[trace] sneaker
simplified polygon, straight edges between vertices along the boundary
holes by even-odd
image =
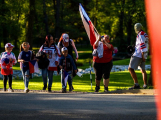
[[[104,92],[108,92],[108,87],[105,87]]]
[[[43,90],[46,90],[47,86],[48,85],[44,85]]]
[[[95,92],[99,92],[100,87],[98,86],[95,87]]]
[[[143,85],[143,89],[146,89],[147,87],[147,85]]]
[[[70,93],[73,89],[73,86],[70,86],[69,89]]]
[[[5,93],[6,89],[6,88],[4,88],[3,90]]]
[[[136,85],[134,84],[133,86],[129,88],[129,90],[136,89],[140,89],[140,85]]]
[[[66,93],[66,88],[62,88],[62,93]]]
[[[23,91],[26,93],[30,92],[29,91],[29,89],[27,88]]]
[[[8,92],[14,92],[14,90],[10,88],[9,87]]]
[[[49,87],[48,90],[48,92],[51,92],[51,87]]]

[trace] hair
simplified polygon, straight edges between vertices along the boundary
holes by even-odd
[[[45,40],[45,41],[44,45],[48,47],[49,47],[50,39],[50,37],[54,37],[53,36],[49,34],[50,35],[46,35]],[[54,44],[53,42],[52,44]]]
[[[60,37],[59,41],[60,43],[63,39],[63,34],[64,34],[66,33],[62,33],[61,37]]]
[[[29,43],[27,42],[23,42],[20,46],[20,52],[23,51],[24,51],[23,46],[23,45],[28,44],[29,46]]]

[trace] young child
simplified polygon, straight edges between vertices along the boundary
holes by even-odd
[[[29,62],[32,58],[32,51],[29,50],[30,46],[28,42],[23,42],[20,46],[20,52],[18,58],[18,62],[20,62],[20,66],[22,73],[25,87],[24,92],[28,93],[29,91],[28,87],[30,74],[29,71]]]
[[[68,73],[68,77],[69,91],[72,91],[72,76],[71,78],[72,73],[72,69],[74,69],[75,73],[77,73],[77,69],[75,64],[72,58],[68,53],[68,49],[65,47],[64,46],[61,50],[62,52],[62,56],[61,56],[59,65],[60,69],[64,69],[61,71],[63,72],[62,75],[65,71],[66,72]],[[63,76],[62,79],[62,93],[65,93],[66,91],[66,86],[65,81]]]
[[[4,91],[6,91],[6,87],[7,81],[8,78],[9,87],[8,91],[10,92],[14,92],[14,90],[12,88],[12,77],[13,71],[12,66],[16,64],[17,63],[16,58],[13,52],[12,51],[13,47],[14,47],[11,43],[7,43],[5,46],[5,52],[2,52],[0,57],[1,73],[3,76]]]

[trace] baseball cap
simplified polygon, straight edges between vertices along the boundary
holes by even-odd
[[[13,47],[15,46],[10,43],[6,43],[5,48],[12,47]]]
[[[66,47],[63,47],[61,50],[62,52],[68,50]]]

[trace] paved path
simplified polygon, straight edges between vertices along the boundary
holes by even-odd
[[[86,120],[156,120],[156,109],[155,105],[154,96],[152,95],[136,95],[132,94],[128,95],[118,94],[96,94],[68,93],[64,94],[60,93],[27,93],[29,94],[21,93],[6,93],[0,92],[0,120],[63,120],[65,119],[70,120],[74,120],[76,119],[81,120],[85,119]]]

